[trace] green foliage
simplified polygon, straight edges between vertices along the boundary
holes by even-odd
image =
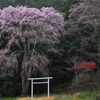
[[[87,100],[85,99],[89,100],[91,97],[90,93],[86,92],[82,92],[84,93],[77,93],[72,97],[74,98],[78,98],[83,100]]]
[[[94,94],[93,96],[89,94],[91,93],[87,92],[84,92],[82,93],[77,93],[73,95],[65,95],[57,96],[53,99],[56,100],[94,100],[94,96],[95,98]],[[98,100],[99,100],[99,99],[98,98]]]
[[[61,11],[65,13],[65,19],[68,19],[69,13],[70,12],[68,12],[71,6],[79,2],[79,0],[64,0],[63,5]]]
[[[53,99],[56,100],[68,100],[68,97],[65,95],[60,95],[62,96],[57,96]]]
[[[20,79],[19,76],[15,76],[13,79],[13,77],[9,77],[6,79],[2,78],[1,80],[0,78],[0,90],[3,96],[11,96],[9,97],[13,96],[17,96],[21,94],[21,84],[19,80]]]
[[[17,100],[18,97],[8,97],[10,98],[6,97],[2,97],[4,98],[0,98],[0,100]]]
[[[100,94],[97,94],[96,98],[94,99],[96,100],[100,100]]]
[[[1,9],[9,5],[16,6],[21,5],[29,7],[34,7],[39,9],[43,7],[43,6],[46,7],[52,7],[58,10],[59,10],[63,7],[62,6],[64,0],[1,0],[0,3],[0,7]]]

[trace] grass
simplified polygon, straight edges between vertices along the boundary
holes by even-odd
[[[0,98],[0,100],[17,100],[19,98],[17,97],[2,97],[4,98]]]
[[[0,100],[95,100],[95,98],[97,94],[97,93],[94,92],[90,94],[89,92],[84,92],[80,93],[77,93],[73,95],[63,95],[65,94],[59,95],[51,95],[49,99],[46,95],[37,95],[33,98],[27,97],[19,97],[5,98],[0,98]]]
[[[28,98],[20,98],[17,100],[54,100],[54,96],[49,97],[51,98],[46,97],[34,98],[26,97]]]
[[[51,96],[50,98],[43,96],[45,97],[36,97],[32,98],[28,97],[18,97],[6,98],[8,97],[4,98],[0,98],[0,100],[54,100],[54,96]]]
[[[34,95],[34,98],[33,99],[29,96],[25,97],[20,96],[18,97],[1,97],[0,100],[49,100],[53,100],[55,94],[50,95],[50,98],[47,97],[47,94],[41,94],[39,95]],[[57,95],[56,94],[56,96],[57,96]]]
[[[76,93],[73,95],[61,95],[54,98],[54,100],[98,100],[96,99],[95,99],[97,95],[97,92],[93,92],[91,93],[87,92],[84,92],[80,93]]]

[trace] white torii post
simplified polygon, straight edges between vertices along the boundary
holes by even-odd
[[[49,85],[47,85],[48,91],[48,99],[49,97],[50,91],[49,87],[50,88],[49,80],[53,78],[54,77],[43,77],[39,78],[28,78],[28,80],[31,80],[31,98],[33,98],[33,84],[45,84],[45,83]],[[32,80],[41,80],[42,79],[47,79],[49,81],[43,82],[35,82]]]

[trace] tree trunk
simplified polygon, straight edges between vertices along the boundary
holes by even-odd
[[[30,84],[30,80],[29,82],[28,78],[31,77],[31,73],[27,74],[29,70],[28,70],[27,71],[26,73],[26,69],[28,69],[28,68],[28,66],[25,66],[24,62],[27,62],[27,57],[24,57],[22,65],[22,70],[20,74],[21,74],[22,84],[22,94],[23,96],[27,96],[28,94]]]
[[[76,92],[80,92],[79,84],[78,80],[78,76],[77,69],[75,69],[75,73],[76,83]]]
[[[28,95],[29,85],[28,77],[27,77],[25,72],[24,71],[23,69],[21,73],[22,85],[22,94],[23,96],[27,96]]]

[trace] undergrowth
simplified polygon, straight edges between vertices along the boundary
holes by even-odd
[[[7,98],[9,99],[5,98],[7,99],[0,98],[0,100],[100,100],[96,98],[98,98],[97,95],[98,97],[98,93],[100,95],[99,93],[95,92],[89,93],[91,92],[81,92],[83,93],[78,93],[71,95],[66,95],[64,94],[60,95],[56,95],[50,97],[50,98],[43,96],[45,97],[38,97],[40,96],[32,98],[28,97],[20,97],[11,99]]]

